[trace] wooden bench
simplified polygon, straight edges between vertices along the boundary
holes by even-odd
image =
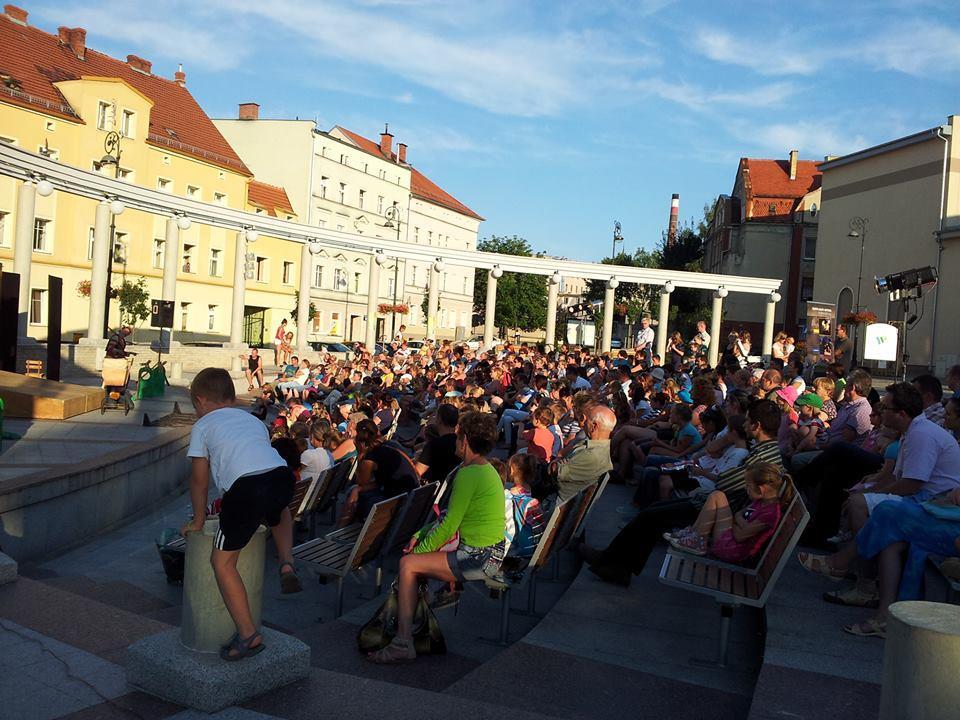
[[[392,420],[390,425],[387,431],[384,435],[384,440],[387,441],[392,439],[396,432],[399,424],[399,420],[402,413],[402,409],[398,409]]]
[[[30,377],[43,379],[45,376],[43,368],[43,360],[31,360],[29,359],[25,361],[25,376]]]
[[[568,547],[574,540],[582,534],[587,517],[608,483],[609,474],[606,473],[593,483],[582,488],[578,493],[569,499],[570,507],[565,520],[558,534],[557,543],[559,550]],[[560,555],[555,552],[552,556],[552,567],[550,581],[555,582],[559,581],[560,563]]]
[[[721,605],[721,617],[718,659],[715,665],[726,667],[730,623],[734,608],[741,605],[760,608],[765,606],[784,567],[791,557],[794,549],[810,517],[799,493],[795,493],[778,526],[756,565],[752,568],[725,563],[715,559],[694,555],[671,549],[664,559],[659,576],[660,583],[703,594],[715,599]]]
[[[330,511],[330,525],[336,521],[336,504],[339,496],[356,471],[357,462],[355,457],[337,462],[330,470],[327,483],[318,494],[310,519],[310,532],[312,537],[315,533],[315,521],[316,515]]]
[[[375,504],[370,510],[364,522],[359,528],[355,525],[296,546],[293,550],[294,559],[309,566],[325,577],[333,576],[337,578],[337,594],[335,617],[340,617],[343,607],[343,580],[349,574],[377,557],[387,536],[389,529],[406,497],[405,494]]]

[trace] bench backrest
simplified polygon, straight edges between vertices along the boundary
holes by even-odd
[[[791,557],[794,549],[808,522],[810,517],[799,493],[796,493],[784,514],[774,534],[771,538],[756,566],[756,576],[761,588],[760,603],[764,605],[784,567]]]
[[[309,477],[305,480],[307,484],[304,492],[300,493],[299,488],[303,481],[295,488],[294,497],[289,506],[294,520],[297,521],[307,516],[314,511],[319,499],[328,486],[332,473],[333,467],[323,470],[317,477]]]
[[[527,566],[527,571],[535,571],[547,563],[555,550],[559,548],[558,540],[561,529],[568,517],[575,498],[571,498],[558,504],[550,516],[535,550]]]
[[[351,458],[337,462],[329,472],[329,481],[316,505],[316,510],[322,512],[335,502],[341,490],[348,480],[352,469],[356,464],[356,458]]]
[[[389,554],[405,546],[415,532],[421,529],[428,520],[439,489],[439,483],[433,482],[408,492],[406,500],[390,530],[383,547],[382,554]]]
[[[356,569],[377,556],[385,541],[389,527],[393,521],[406,497],[407,493],[376,503],[370,510],[351,551],[346,567],[350,569]]]
[[[579,523],[574,529],[572,538],[576,538],[582,535],[589,517],[607,486],[609,481],[609,473],[605,473],[596,485],[596,489],[589,503],[584,505],[584,511],[581,515]]]
[[[394,435],[398,427],[400,416],[403,410],[398,409],[394,415],[392,420],[390,426],[385,434],[385,440],[390,440]]]
[[[304,501],[314,481],[313,477],[308,476],[295,482],[293,495],[288,505],[288,507],[295,521],[299,518]]]

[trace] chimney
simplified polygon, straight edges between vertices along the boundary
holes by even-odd
[[[798,150],[791,150],[789,154],[789,180],[796,180],[797,175]]]
[[[389,128],[388,124],[385,124],[385,129],[383,133],[381,133],[380,140],[380,149],[383,154],[389,158],[392,157],[392,143],[393,135],[389,133]]]
[[[133,69],[139,72],[149,75],[151,74],[152,67],[152,63],[135,55],[128,55],[126,59],[128,65]]]
[[[678,226],[679,202],[679,194],[675,193],[672,195],[668,228],[667,237],[667,242],[668,246],[672,246],[676,241]]]
[[[239,104],[239,110],[238,119],[243,120],[258,120],[259,116],[259,104],[251,102]]]
[[[85,44],[86,30],[82,28],[71,28],[67,30],[67,43],[78,59],[85,60]]]
[[[407,145],[404,143],[398,143],[398,161],[403,164],[407,163],[406,159]]]
[[[175,73],[174,78],[174,82],[181,87],[185,87],[186,83],[186,76],[181,62],[178,66],[178,69]]]
[[[69,44],[69,29],[65,26],[58,26],[58,40],[59,44],[65,46]]]
[[[4,7],[4,12],[12,21],[23,25],[27,25],[28,12],[18,7],[11,4],[6,4]]]

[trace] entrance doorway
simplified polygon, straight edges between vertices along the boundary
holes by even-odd
[[[266,308],[254,307],[244,307],[244,318],[243,341],[247,345],[255,347],[264,347],[263,339],[266,315]]]
[[[385,318],[376,318],[376,328],[375,339],[379,342],[383,342],[384,337],[385,325]]]

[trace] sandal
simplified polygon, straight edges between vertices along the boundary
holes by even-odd
[[[812,573],[821,575],[835,581],[840,581],[846,578],[846,572],[830,567],[828,560],[828,556],[815,554],[806,552],[799,552],[797,556],[800,563],[805,569]]]
[[[254,390],[254,386],[252,384],[248,386],[248,392],[252,392]]]
[[[292,594],[301,592],[303,588],[299,578],[292,563],[286,562],[281,564],[279,569],[281,588],[281,594]],[[288,571],[284,572],[285,567],[291,568]]]
[[[256,655],[265,649],[265,644],[259,632],[255,632],[249,637],[244,639],[239,636],[239,633],[235,634],[229,643],[221,648],[220,656],[224,661],[233,662],[245,659]],[[260,643],[254,647],[250,645],[259,638]]]
[[[843,631],[856,636],[863,637],[874,637],[886,639],[886,622],[880,621],[872,618],[863,622],[849,625],[843,627]]]
[[[389,644],[380,650],[366,654],[366,659],[371,662],[378,664],[397,664],[411,662],[416,659],[416,651],[412,642],[402,643],[395,637]]]

